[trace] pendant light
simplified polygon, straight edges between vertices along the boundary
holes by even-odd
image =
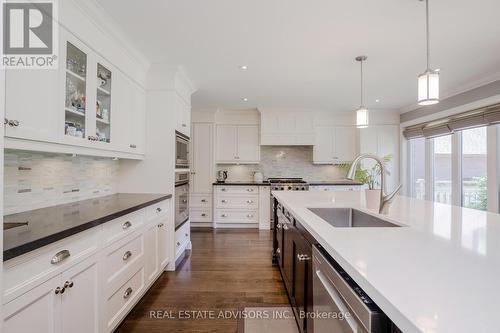
[[[418,76],[418,104],[424,106],[439,103],[439,72],[430,68],[430,44],[429,21],[429,5],[428,0],[418,0],[421,1],[425,1],[426,5],[426,43],[427,53],[426,55],[427,67],[426,71]]]
[[[360,99],[361,101],[360,106],[356,111],[356,122],[357,128],[365,128],[367,127],[369,123],[369,119],[368,110],[364,105],[363,100],[364,102],[363,89],[363,61],[364,61],[368,60],[366,56],[359,56],[354,59],[359,62],[360,62],[361,76],[360,95]]]

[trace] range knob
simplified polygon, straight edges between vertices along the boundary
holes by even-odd
[[[300,188],[303,190],[305,190],[305,187]]]
[[[280,187],[280,190],[284,190],[284,188],[282,187]]]
[[[288,186],[288,190],[291,190],[293,188],[290,186]]]

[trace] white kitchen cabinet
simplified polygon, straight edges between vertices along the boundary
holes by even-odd
[[[55,142],[57,139],[57,115],[59,91],[58,90],[58,77],[59,75],[57,70],[20,70],[13,69],[5,71],[5,117],[8,123],[5,128],[5,136],[14,138],[29,139],[36,139],[40,141]]]
[[[399,160],[399,125],[375,125],[359,130],[359,150],[361,154],[370,153],[382,158],[382,157],[389,155],[393,156],[391,160],[387,165],[387,170],[391,173],[387,178],[387,190],[390,191],[396,187],[399,181],[399,170],[398,166]],[[369,160],[366,160],[361,162],[364,167],[372,167],[375,163]]]
[[[60,287],[60,276],[56,276],[39,285],[21,296],[4,305],[2,310],[3,316],[3,332],[8,333],[30,332],[51,333],[57,333],[61,332],[61,324],[60,320],[61,314],[61,296],[55,293],[56,288]]]
[[[176,121],[176,130],[189,137],[190,135],[191,111],[191,107],[181,96],[176,93],[174,100],[174,106]]]
[[[314,128],[314,117],[312,113],[299,111],[264,111],[261,112],[261,145],[313,145],[315,141]]]
[[[97,256],[93,256],[62,273],[61,280],[61,286],[65,288],[65,292],[61,296],[62,303],[60,320],[61,322],[62,332],[85,333],[99,332],[99,317],[100,303],[99,298],[101,294],[100,289],[98,263]]]
[[[144,154],[145,150],[145,135],[146,131],[145,126],[145,91],[122,73],[118,71],[115,73],[114,90],[114,95],[120,97],[115,99],[114,103],[113,132],[113,144],[117,150],[123,151],[131,153]]]
[[[147,225],[144,234],[144,265],[145,279],[147,285],[153,282],[157,275],[159,267],[158,250],[158,237],[159,229],[157,223],[151,223]]]
[[[197,193],[201,194],[206,193],[210,193],[212,189],[213,178],[213,124],[209,123],[193,123],[192,127],[191,148],[190,150],[191,154],[191,176],[190,187],[191,193]],[[225,153],[231,151],[228,149],[224,149]]]
[[[216,136],[216,162],[232,164],[239,163],[253,164],[259,163],[260,159],[259,132],[259,127],[256,125],[217,125]]]
[[[335,127],[331,126],[325,127],[321,126],[316,128],[316,137],[315,144],[313,148],[313,163],[318,164],[334,164],[351,161],[356,157],[356,128],[345,126],[337,126]]]
[[[19,297],[4,305],[3,311],[4,319],[4,332],[8,333],[29,332],[69,332],[84,333],[99,332],[99,283],[97,257],[93,256],[59,274]]]

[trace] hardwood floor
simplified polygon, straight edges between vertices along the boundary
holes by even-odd
[[[251,229],[233,229],[227,230],[193,229],[191,235],[193,251],[179,266],[176,272],[165,272],[126,318],[116,332],[237,332],[237,318],[219,319],[219,315],[228,315],[227,311],[236,311],[250,305],[254,306],[276,304],[288,304],[287,295],[278,268],[271,264],[272,236],[271,231],[262,231]],[[202,315],[202,311],[212,311],[216,319],[202,318],[197,319],[191,318],[185,319],[187,314]],[[172,315],[177,318],[152,318],[149,311],[169,311],[158,316]],[[185,312],[184,311],[194,311],[200,311],[195,313]],[[185,318],[178,318],[181,313]]]

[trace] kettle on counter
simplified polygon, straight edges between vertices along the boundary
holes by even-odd
[[[222,183],[224,183],[228,176],[228,172],[224,170],[221,170],[217,171],[217,182]]]

